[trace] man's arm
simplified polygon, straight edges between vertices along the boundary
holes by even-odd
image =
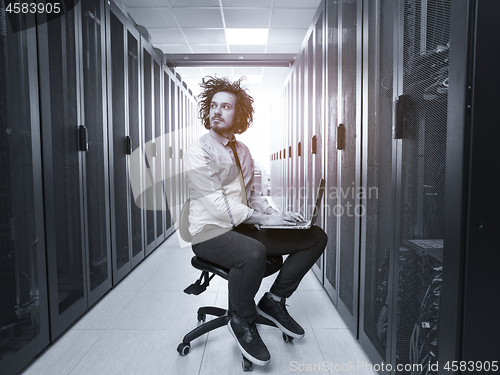
[[[254,210],[234,200],[228,198],[225,194],[225,184],[237,178],[237,175],[233,176],[229,176],[231,169],[231,165],[223,166],[217,165],[201,147],[197,146],[192,146],[186,151],[185,160],[186,173],[194,192],[190,199],[198,200],[211,215],[223,221],[231,222],[231,225],[238,225],[250,217]]]

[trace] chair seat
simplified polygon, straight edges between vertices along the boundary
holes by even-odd
[[[197,256],[192,256],[191,263],[193,267],[199,270],[208,272],[213,273],[227,280],[228,276],[229,270],[220,266],[202,259]],[[283,260],[281,256],[271,256],[267,258],[266,269],[264,277],[271,275],[278,271],[282,267]]]

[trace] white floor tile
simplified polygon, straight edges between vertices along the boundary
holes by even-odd
[[[377,375],[377,372],[373,371],[373,364],[368,358],[359,344],[351,332],[347,329],[314,329],[314,334],[319,344],[324,360],[327,365],[330,374],[350,374],[354,373],[357,375]]]
[[[312,328],[347,328],[347,327],[333,304],[326,291],[297,291],[298,296],[299,295]]]
[[[137,293],[137,291],[130,291],[112,290],[99,301],[76,323],[70,329],[107,329],[110,325],[123,311]]]
[[[118,317],[110,324],[109,329],[147,329],[151,330],[191,328],[196,321],[197,306],[214,305],[216,297],[216,292],[207,291],[198,296],[188,295],[180,291],[139,291]]]
[[[55,374],[60,375],[65,375],[70,373],[73,369],[99,339],[105,331],[101,330],[69,330],[55,342],[50,345],[21,375],[51,375]]]
[[[180,375],[184,374],[188,375],[197,374],[199,370],[206,338],[202,338],[192,343],[192,351],[184,358],[177,353],[176,348],[183,336],[183,330],[110,330],[105,332],[73,370],[70,374],[75,375],[101,374],[116,375],[132,374],[145,375]]]

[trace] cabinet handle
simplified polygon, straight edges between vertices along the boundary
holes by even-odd
[[[301,150],[301,142],[298,142],[298,156],[300,157],[302,153]]]
[[[292,146],[289,146],[289,156],[291,159],[292,155]]]
[[[312,139],[312,154],[317,154],[317,140],[316,136],[313,136]]]
[[[407,109],[408,101],[408,95],[401,95],[394,101],[393,110],[393,139],[403,139],[403,130],[405,121],[404,114]]]
[[[132,153],[133,146],[131,137],[130,136],[126,136],[125,139],[125,145],[126,153],[127,155],[131,155]]]
[[[157,146],[155,142],[152,142],[151,147],[152,145],[152,157],[156,157],[157,155]]]
[[[79,151],[87,152],[88,150],[88,134],[87,129],[84,125],[80,125],[79,128]]]
[[[345,150],[345,125],[341,123],[341,124],[338,125],[337,130],[337,149],[340,150]]]

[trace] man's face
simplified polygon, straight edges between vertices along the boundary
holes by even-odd
[[[228,92],[217,92],[212,98],[210,109],[210,124],[212,129],[221,135],[231,140],[233,136],[233,122],[235,114],[236,100],[236,95]]]

